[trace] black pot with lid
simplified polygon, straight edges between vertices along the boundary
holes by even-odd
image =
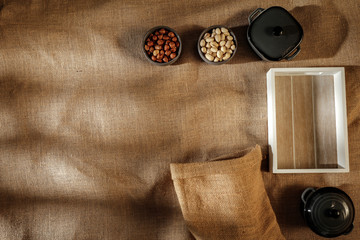
[[[301,196],[303,215],[308,226],[316,233],[321,236],[329,238],[336,237],[343,235],[349,234],[352,230],[354,226],[353,223],[355,215],[355,209],[351,198],[343,191],[337,188],[331,187],[318,188],[320,189],[309,188],[305,189]]]
[[[247,35],[248,41],[250,45],[257,54],[260,57],[264,60],[273,61],[279,61],[283,59],[290,60],[297,56],[300,51],[300,46],[303,36],[303,30],[301,26],[293,16],[288,11],[283,8],[278,6],[274,6],[267,9],[258,8],[248,17],[249,25]]]

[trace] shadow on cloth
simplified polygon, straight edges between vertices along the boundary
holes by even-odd
[[[330,58],[336,55],[336,54],[345,40],[348,34],[348,24],[345,17],[338,11],[332,2],[327,2],[327,7],[325,8],[320,6],[312,5],[301,7],[296,7],[292,10],[290,12],[303,27],[304,37],[301,46],[301,52],[299,55],[299,59],[305,59]]]

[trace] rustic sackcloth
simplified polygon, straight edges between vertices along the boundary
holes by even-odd
[[[299,210],[300,193],[307,187],[335,186],[344,190],[352,197],[356,209],[360,209],[360,80],[360,0],[314,0],[276,1],[230,0],[226,1],[204,0],[165,1],[153,0],[144,1],[122,0],[0,0],[0,239],[11,240],[96,240],[124,239],[173,240],[194,239],[185,223],[170,174],[170,163],[203,162],[259,144],[267,156],[267,119],[266,72],[273,67],[345,66],[349,136],[350,174],[273,174],[269,171],[267,158],[262,161],[262,173],[266,190],[281,230],[286,239],[303,240],[321,239],[306,226]],[[297,19],[304,29],[304,37],[299,55],[291,61],[271,62],[262,61],[249,46],[246,38],[247,18],[257,7],[265,8],[279,4],[286,9]],[[143,56],[141,42],[144,35],[151,27],[166,25],[176,30],[183,41],[182,55],[174,65],[163,67],[152,66]],[[226,25],[234,31],[239,42],[236,54],[230,62],[220,66],[209,65],[202,61],[197,52],[196,45],[199,35],[205,28],[217,24]],[[341,239],[357,239],[360,234],[360,227],[355,227],[352,233]],[[355,226],[359,226],[359,217],[355,218]]]
[[[280,229],[266,192],[263,181],[260,168],[262,158],[261,149],[258,145],[253,149],[249,149],[244,156],[231,159],[199,163],[171,164],[171,173],[177,195],[179,200],[183,215],[189,229],[196,239],[200,240],[233,239],[254,240],[252,239],[276,240],[285,239],[281,233]]]

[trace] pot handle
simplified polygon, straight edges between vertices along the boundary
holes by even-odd
[[[316,191],[314,188],[309,188],[305,189],[303,193],[301,195],[301,200],[302,200],[305,205],[306,203],[307,197],[310,191],[312,192],[312,193]]]
[[[343,235],[347,235],[348,234],[353,230],[354,226],[352,223],[347,230],[343,233]]]
[[[248,16],[248,21],[250,25],[255,17],[263,11],[265,10],[263,8],[259,8],[257,9],[251,13],[249,17]]]
[[[292,53],[291,51],[289,54],[292,54],[290,56],[289,55],[285,56],[286,61],[287,60],[291,60],[298,55],[301,49],[300,50],[300,46],[299,45],[296,49],[295,53],[294,51],[293,54],[290,53]]]

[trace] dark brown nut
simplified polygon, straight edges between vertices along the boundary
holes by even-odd
[[[169,44],[170,48],[172,48],[176,47],[176,44],[174,42],[170,42]]]
[[[162,59],[159,59],[155,61],[158,61],[156,62],[162,63]]]
[[[151,60],[156,61],[157,59],[154,55],[153,57],[152,55]]]
[[[179,47],[180,45],[180,43],[178,42],[176,42],[176,47]]]
[[[161,29],[158,31],[162,34],[165,34],[166,30],[162,28],[163,29]]]
[[[148,36],[151,38],[154,34],[152,33]]]
[[[177,48],[175,47],[173,48],[171,48],[170,51],[172,52],[176,52],[177,50]]]
[[[162,40],[158,40],[157,43],[159,45],[163,45],[164,43],[164,41]]]
[[[166,52],[165,50],[165,55],[168,56],[172,53],[170,52],[172,51],[168,50]]]
[[[146,41],[148,42],[152,39],[149,38],[147,38]]]
[[[158,45],[155,45],[155,49],[160,50],[162,49],[162,46]]]
[[[170,40],[166,40],[165,44],[168,45],[171,41]]]
[[[154,34],[157,36],[160,35],[160,34],[157,30]]]
[[[163,34],[162,34],[158,36],[158,39],[163,39]]]
[[[166,51],[170,49],[169,45],[165,45],[164,48],[165,52]]]
[[[162,54],[158,54],[157,59],[163,59],[164,55]]]
[[[173,42],[177,42],[177,37],[173,37],[172,40]]]
[[[160,54],[163,55],[165,54],[164,50],[160,50]]]
[[[150,47],[149,51],[152,53],[155,49],[153,48],[155,47]]]
[[[174,59],[176,57],[176,53],[171,53],[170,56],[171,59]]]
[[[165,56],[163,59],[164,62],[168,62],[169,61],[168,57]]]
[[[165,35],[164,37],[163,35],[163,40],[169,40],[170,38],[170,37]]]
[[[175,35],[173,32],[169,32],[168,35],[168,36],[172,38],[176,36]]]
[[[150,41],[146,44],[150,47],[154,45],[154,42],[152,41]]]
[[[146,51],[149,51],[150,49],[151,48],[147,45],[144,46],[146,47],[144,47]]]
[[[154,41],[155,41],[159,38],[157,36],[153,36],[152,39]]]

